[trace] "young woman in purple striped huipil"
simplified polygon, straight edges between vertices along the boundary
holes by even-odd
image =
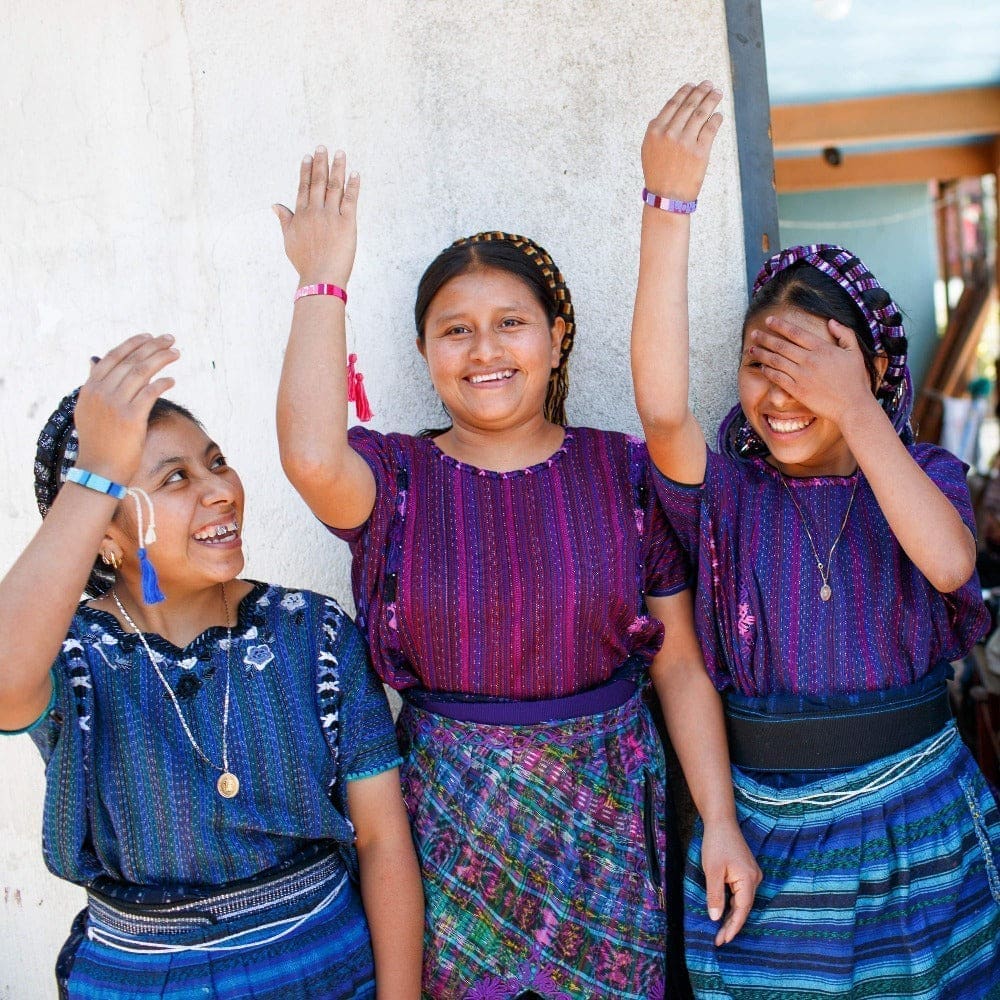
[[[287,252],[307,289],[335,281],[334,295],[304,295],[296,304],[279,394],[278,423],[283,463],[292,481],[317,515],[352,546],[354,595],[377,670],[405,699],[398,726],[405,744],[404,787],[423,873],[427,910],[423,989],[432,998],[649,998],[688,995],[670,903],[669,827],[663,752],[642,695],[652,679],[708,831],[704,859],[714,920],[721,918],[727,882],[735,895],[720,941],[737,933],[759,874],[736,828],[720,705],[701,663],[694,634],[685,562],[654,498],[645,445],[621,434],[565,426],[566,360],[573,341],[573,313],[568,291],[547,253],[525,238],[490,232],[460,241],[437,257],[421,280],[415,309],[419,347],[453,425],[426,437],[347,429],[343,288],[353,264],[356,179],[347,184],[348,214],[340,214],[345,161],[322,150],[303,166],[296,213],[280,211]]]
[[[740,401],[720,427],[717,452],[710,452],[688,406],[687,279],[689,216],[645,208],[633,337],[633,365],[637,398],[664,508],[696,566],[696,622],[709,673],[724,696],[740,825],[765,875],[740,938],[717,950],[699,904],[705,888],[697,868],[700,840],[693,843],[685,886],[688,961],[695,993],[705,998],[820,997],[910,997],[971,1000],[1000,996],[1000,811],[950,718],[945,682],[949,661],[963,657],[988,627],[975,572],[974,523],[963,463],[935,445],[915,444],[909,422],[912,394],[900,311],[858,258],[834,245],[795,247],[771,257],[758,275],[743,327],[738,379]],[[719,93],[706,84],[681,89],[651,124],[642,149],[647,186],[663,199],[697,197],[718,123]]]

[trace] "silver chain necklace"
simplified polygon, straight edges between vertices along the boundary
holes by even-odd
[[[841,526],[831,546],[825,562],[821,560],[805,517],[784,475],[779,472],[779,476],[797,511],[813,553],[822,582],[819,594],[823,602],[828,602],[832,596],[832,589],[829,583],[830,565],[835,549],[843,534],[854,500],[860,476],[858,472]]]
[[[181,725],[192,747],[200,759],[214,769],[221,772],[216,782],[217,791],[223,798],[230,799],[236,796],[240,787],[239,779],[229,770],[227,740],[230,698],[230,660],[232,639],[231,614],[223,583],[222,588],[222,599],[226,617],[227,640],[226,655],[226,685],[224,703],[222,730],[222,765],[215,764],[205,753],[192,734],[175,693],[163,674],[144,634],[138,627],[120,600],[115,589],[111,590],[111,595],[118,609],[127,623],[137,635],[146,652],[159,680],[169,696]]]

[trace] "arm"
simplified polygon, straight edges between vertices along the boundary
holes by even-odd
[[[119,501],[74,483],[65,483],[32,541],[0,583],[0,730],[19,730],[38,720],[51,698],[50,670],[57,657],[89,575],[102,540]],[[150,379],[178,356],[170,337],[153,338],[147,333],[125,341],[92,366],[91,375],[81,390],[75,414],[79,443],[78,467],[127,485],[137,468],[145,439],[148,414],[155,400],[173,384],[172,378]]]
[[[631,356],[636,402],[651,457],[663,475],[682,483],[699,483],[704,478],[706,455],[705,440],[689,406],[689,346],[687,286],[691,217],[643,205],[639,273],[632,325]],[[708,81],[697,86],[683,85],[649,125],[641,148],[645,186],[656,195],[681,200],[695,200],[700,190],[713,142],[721,123],[721,116],[714,112],[722,96]]]
[[[646,597],[650,613],[663,622],[666,633],[665,644],[652,663],[651,675],[671,739],[704,826],[702,865],[706,877],[708,912],[713,921],[722,919],[727,885],[731,893],[729,913],[715,939],[716,946],[730,942],[745,923],[762,875],[742,836],[737,821],[721,700],[706,672],[694,630],[691,592],[687,590],[668,597]]]
[[[293,318],[277,396],[277,428],[281,462],[286,475],[314,513],[325,523],[336,528],[354,528],[366,521],[374,506],[376,482],[366,462],[350,448],[347,436],[347,404],[345,303],[335,296],[317,295],[300,298],[293,306]],[[287,255],[299,274],[299,284],[332,283],[345,289],[353,266],[356,244],[356,212],[360,180],[355,172],[345,184],[346,158],[338,151],[329,170],[326,149],[319,147],[315,157],[306,157],[302,162],[295,214],[281,204],[273,207],[281,225]]]
[[[420,997],[424,919],[424,907],[419,868],[413,846],[408,819],[399,784],[399,771],[394,768],[377,775],[348,782],[348,806],[357,835],[356,843],[360,866],[362,899],[370,929],[375,963],[376,995],[379,1000],[416,1000]]]
[[[976,553],[975,539],[952,504],[913,459],[873,395],[855,332],[831,319],[826,324],[827,336],[822,320],[804,315],[799,323],[776,317],[766,317],[763,329],[751,330],[754,357],[761,361],[765,375],[817,415],[835,422],[849,449],[867,479],[896,539],[914,564],[940,593],[951,593],[963,585],[974,572]],[[884,373],[885,357],[875,359]]]

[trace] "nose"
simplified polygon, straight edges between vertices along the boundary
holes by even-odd
[[[503,348],[500,339],[495,330],[490,327],[485,327],[476,331],[470,346],[471,357],[478,362],[491,362],[502,356]]]
[[[204,477],[201,490],[201,504],[207,507],[218,505],[227,505],[235,503],[238,491],[236,475],[220,475],[212,474]]]
[[[791,395],[778,385],[771,383],[768,390],[768,399],[771,405],[777,408],[782,408],[786,406],[795,399]]]

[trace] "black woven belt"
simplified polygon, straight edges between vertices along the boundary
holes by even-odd
[[[731,762],[743,768],[770,771],[825,771],[858,767],[909,748],[938,732],[952,717],[947,689],[943,687],[906,702],[867,707],[853,711],[819,714],[767,715],[747,711],[727,703],[725,707]]]

